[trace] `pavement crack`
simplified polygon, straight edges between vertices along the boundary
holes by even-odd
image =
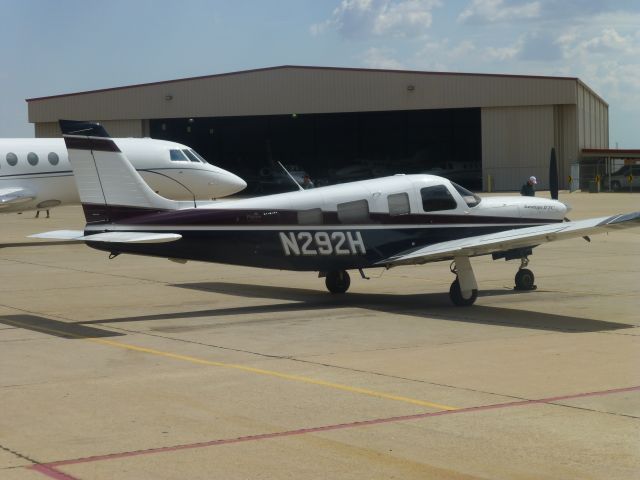
[[[33,464],[39,464],[41,463],[28,456],[10,448],[4,445],[0,444],[0,450],[6,451],[7,452],[19,458],[27,461]]]

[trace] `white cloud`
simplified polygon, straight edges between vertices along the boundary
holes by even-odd
[[[486,23],[505,22],[522,19],[530,19],[540,17],[541,5],[540,1],[536,1],[512,5],[506,5],[504,0],[473,0],[472,3],[463,10],[458,17],[458,21],[462,23]]]
[[[433,19],[431,10],[441,5],[440,0],[342,0],[339,6],[335,8],[330,19],[311,26],[311,34],[318,35],[329,29],[334,29],[346,37],[381,36],[389,35],[400,36],[406,36],[419,35],[431,26]]]
[[[377,48],[370,48],[365,52],[363,60],[365,66],[370,68],[389,69],[395,69],[397,70],[406,69],[406,66],[401,62],[393,58],[394,52],[393,50],[384,48]]]

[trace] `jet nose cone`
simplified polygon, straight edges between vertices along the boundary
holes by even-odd
[[[220,175],[214,180],[208,183],[210,185],[215,186],[218,192],[216,197],[221,197],[231,195],[241,191],[247,187],[247,183],[241,178],[234,174],[227,172],[227,173]]]

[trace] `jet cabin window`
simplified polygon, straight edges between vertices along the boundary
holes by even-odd
[[[399,193],[397,194],[392,194],[387,197],[388,202],[389,214],[392,216],[406,215],[410,213],[410,207],[409,198],[407,193]]]
[[[6,154],[6,158],[7,164],[11,166],[15,166],[17,164],[18,160],[18,158],[16,154],[11,152]]]
[[[187,157],[182,153],[182,151],[175,149],[171,149],[170,152],[170,157],[171,161],[188,161]]]
[[[426,187],[421,189],[421,194],[424,212],[437,211],[457,209],[457,203],[456,201],[445,185],[435,185],[437,186]]]
[[[50,152],[48,155],[48,160],[50,164],[55,166],[56,165],[59,163],[59,158],[58,154],[54,152]]]
[[[481,198],[477,195],[469,191],[463,187],[453,182],[451,182],[453,186],[458,192],[469,207],[472,208],[476,206],[481,202]]]
[[[39,158],[37,154],[33,152],[29,152],[27,156],[27,160],[30,165],[34,166],[38,164]]]
[[[342,203],[337,205],[337,213],[339,221],[344,224],[353,223],[361,223],[369,221],[369,209],[367,200],[359,200],[355,201]]]

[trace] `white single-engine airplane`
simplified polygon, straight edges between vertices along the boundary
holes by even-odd
[[[61,205],[78,203],[79,199],[63,138],[23,138],[19,139],[0,139],[0,213],[18,212],[39,209],[47,209]],[[247,184],[236,175],[208,163],[193,150],[184,145],[172,142],[147,138],[121,138],[114,140],[121,151],[125,153],[139,173],[152,189],[163,196],[177,200],[208,200],[233,194],[245,188]]]
[[[444,178],[430,175],[400,175],[288,193],[213,203],[199,209],[160,197],[147,186],[115,143],[100,125],[82,122],[60,121],[87,222],[85,231],[58,231],[35,235],[40,238],[83,240],[91,247],[110,252],[110,258],[125,253],[164,257],[179,261],[194,260],[279,269],[320,272],[330,293],[345,293],[351,283],[347,270],[370,268],[453,260],[452,271],[457,277],[449,290],[454,305],[465,306],[473,304],[477,296],[477,285],[470,261],[470,257],[492,254],[494,258],[521,259],[521,266],[516,277],[516,288],[533,289],[534,274],[525,267],[533,247],[551,241],[588,235],[605,231],[640,226],[640,212],[564,223],[568,207],[557,200],[531,197],[479,197]]]

